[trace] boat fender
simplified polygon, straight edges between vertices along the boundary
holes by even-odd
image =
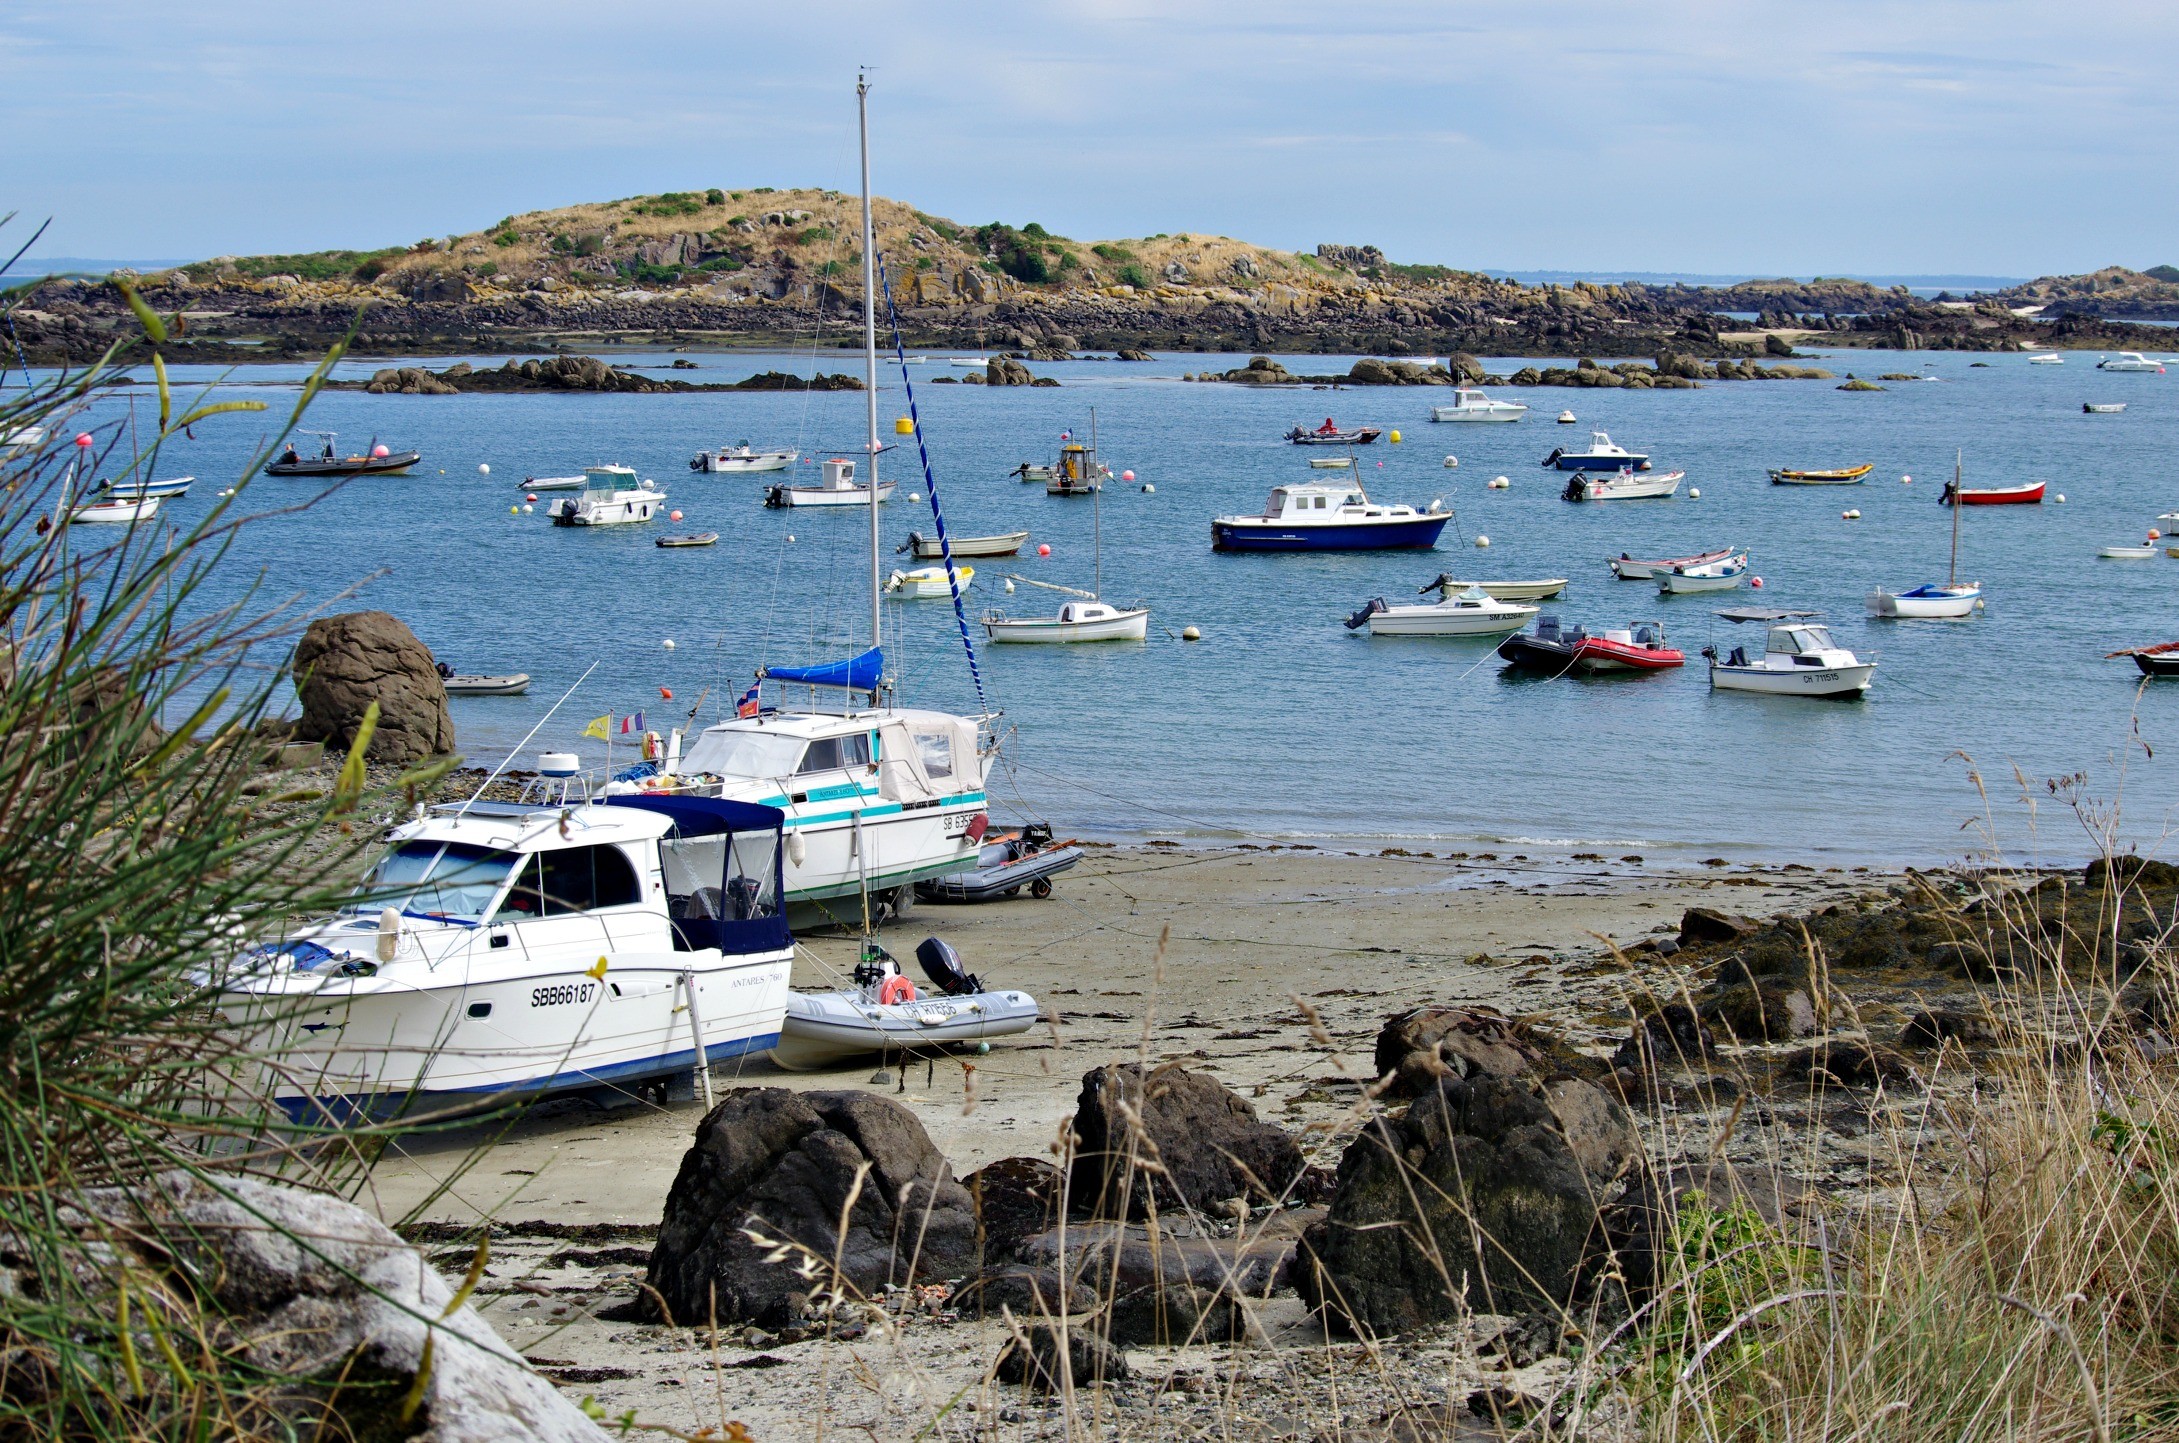
[[[989,829],[990,820],[987,813],[980,811],[970,819],[965,835],[971,844],[980,844]]]
[[[383,909],[378,920],[378,933],[376,941],[376,955],[381,962],[390,963],[396,960],[399,949],[402,917],[399,909],[388,907]]]
[[[913,982],[904,975],[896,973],[886,978],[879,991],[879,1001],[881,1005],[890,1006],[905,1002],[917,1001],[917,990]]]
[[[797,867],[802,865],[806,857],[807,845],[805,837],[798,831],[791,831],[786,834],[785,849],[788,860]]]

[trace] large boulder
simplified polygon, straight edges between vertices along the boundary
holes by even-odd
[[[1591,1084],[1569,1078],[1550,1083],[1482,1076],[1472,1079],[1446,1078],[1398,1116],[1377,1119],[1348,1147],[1339,1166],[1337,1191],[1326,1221],[1306,1234],[1293,1281],[1304,1297],[1331,1321],[1365,1335],[1399,1334],[1468,1312],[1511,1313],[1568,1306],[1602,1237],[1598,1211],[1640,1166],[1640,1144],[1625,1108]]]
[[[376,1219],[345,1200],[237,1177],[211,1180],[175,1171],[130,1189],[104,1189],[78,1197],[82,1217],[98,1220],[85,1236],[86,1268],[111,1276],[117,1247],[134,1253],[131,1270],[154,1295],[187,1296],[209,1331],[186,1344],[216,1350],[226,1366],[280,1383],[257,1391],[253,1431],[307,1436],[330,1431],[355,1438],[396,1438],[423,1443],[603,1443],[605,1435],[581,1410],[529,1367],[468,1304],[453,1308],[454,1290],[413,1248]],[[137,1348],[155,1361],[154,1338],[139,1330]],[[0,1287],[13,1291],[25,1281],[0,1270]],[[416,1410],[404,1421],[404,1408],[413,1392]]]
[[[1545,1059],[1544,1050],[1501,1013],[1486,1007],[1421,1006],[1388,1018],[1375,1041],[1374,1068],[1379,1079],[1392,1079],[1388,1090],[1398,1096],[1412,1097],[1431,1090],[1444,1077],[1468,1078],[1474,1076],[1515,1077],[1535,1070]]]
[[[303,710],[294,735],[301,741],[320,741],[337,750],[350,747],[369,704],[378,703],[379,718],[367,751],[368,760],[400,764],[452,752],[456,738],[444,687],[431,654],[402,621],[378,610],[323,617],[311,623],[296,646],[291,666]]]
[[[985,383],[991,385],[1032,385],[1037,379],[1021,361],[1009,357],[993,356],[983,368]]]
[[[744,1088],[730,1092],[702,1121],[671,1188],[637,1312],[647,1318],[689,1325],[732,1322],[779,1328],[800,1323],[811,1296],[829,1288],[836,1258],[842,1283],[869,1294],[888,1284],[966,1276],[976,1265],[977,1224],[972,1201],[913,1114],[889,1099],[863,1092],[797,1093],[778,1088]]]
[[[1281,1128],[1259,1121],[1252,1106],[1211,1076],[1170,1065],[1147,1071],[1136,1063],[1095,1068],[1084,1076],[1072,1129],[1078,1141],[1070,1189],[1073,1206],[1099,1216],[1144,1216],[1150,1209],[1224,1212],[1232,1199],[1269,1200],[1284,1198],[1306,1168],[1299,1144]]]
[[[1064,1175],[1053,1163],[1030,1157],[1014,1157],[997,1160],[960,1179],[977,1218],[980,1259],[986,1267],[1014,1260],[1024,1240],[1045,1232],[1060,1220]]]

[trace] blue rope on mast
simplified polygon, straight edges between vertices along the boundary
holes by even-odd
[[[909,377],[899,321],[890,286],[888,271],[881,255],[876,258],[876,269],[887,304],[887,312],[917,445],[959,632],[981,712],[988,716],[991,712],[965,612],[965,606],[942,513],[938,486],[925,443],[911,381]]]

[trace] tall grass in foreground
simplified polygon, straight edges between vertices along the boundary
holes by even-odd
[[[89,368],[0,393],[0,445],[42,427],[46,442],[0,458],[0,1261],[11,1284],[0,1291],[0,1439],[207,1438],[281,1434],[288,1426],[260,1404],[293,1380],[252,1375],[204,1287],[158,1241],[76,1207],[86,1190],[107,1189],[110,1216],[154,1212],[152,1178],[166,1171],[283,1173],[330,1185],[358,1152],[306,1148],[308,1135],[273,1131],[259,1095],[257,1065],[212,1015],[194,978],[247,934],[330,901],[319,881],[357,840],[341,816],[363,802],[360,759],[332,794],[263,792],[258,723],[273,705],[295,618],[284,604],[218,599],[211,581],[239,524],[247,477],[193,528],[75,524],[69,503],[88,498],[95,476],[149,481],[168,437],[260,402],[178,404],[155,358],[157,420],[141,453],[118,424],[93,426],[87,447],[72,444],[92,398],[116,377],[114,351]],[[130,294],[147,337],[162,341],[168,324]],[[297,406],[298,417],[326,373],[322,367]],[[330,858],[319,833],[336,829]]]

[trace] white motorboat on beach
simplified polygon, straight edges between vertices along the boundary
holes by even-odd
[[[1582,471],[1570,476],[1562,494],[1566,501],[1575,502],[1628,499],[1650,499],[1667,498],[1674,495],[1685,475],[1683,471],[1652,473],[1627,468],[1610,473]]]
[[[1529,409],[1525,404],[1492,398],[1478,388],[1457,388],[1453,404],[1432,407],[1432,419],[1437,422],[1519,422]]]
[[[1436,591],[1443,596],[1457,594],[1473,588],[1481,590],[1495,600],[1520,602],[1545,600],[1560,597],[1569,583],[1567,578],[1557,578],[1523,581],[1468,581],[1455,579],[1449,574],[1443,574],[1420,589],[1418,595]]]
[[[1660,571],[1668,571],[1675,567],[1701,566],[1726,560],[1734,554],[1734,548],[1722,548],[1686,556],[1646,560],[1633,559],[1625,553],[1615,558],[1609,558],[1607,563],[1617,578],[1623,580],[1651,580]]]
[[[700,473],[721,474],[771,472],[787,469],[800,457],[797,450],[755,451],[746,440],[736,446],[698,453],[690,462],[691,469]]]
[[[605,1101],[685,1094],[718,1061],[771,1048],[779,1036],[794,952],[781,901],[781,813],[772,807],[681,797],[619,797],[606,802],[451,803],[395,827],[347,911],[251,946],[209,978],[220,1014],[280,1066],[266,1081],[278,1107],[296,1121],[331,1122],[465,1110],[549,1094],[584,1093]],[[547,755],[546,771],[569,772],[576,758]]]
[[[934,936],[919,944],[917,958],[935,991],[925,997],[882,947],[869,942],[847,988],[819,993],[789,992],[773,1061],[787,1070],[806,1070],[869,1054],[931,1055],[951,1046],[987,1046],[990,1039],[1024,1033],[1036,1024],[1040,1011],[1033,995],[1019,990],[986,989],[976,976],[966,972],[953,948]]]
[[[1869,616],[1890,619],[1953,619],[1971,617],[1981,601],[1982,589],[1979,583],[1960,583],[1957,578],[1957,564],[1963,507],[1951,507],[1952,521],[1951,547],[1947,582],[1929,583],[1896,593],[1875,587],[1864,600]],[[1956,493],[1961,483],[1962,457],[1957,456],[1952,488]]]
[[[1540,610],[1537,606],[1497,601],[1478,586],[1445,595],[1438,603],[1389,606],[1383,598],[1375,598],[1344,622],[1349,629],[1367,628],[1371,636],[1387,635],[1450,637],[1493,636],[1520,629]]]
[[[949,582],[947,568],[940,565],[895,571],[886,579],[886,591],[904,600],[927,599],[950,599],[955,585]],[[975,574],[973,567],[957,563],[952,566],[952,576],[960,588],[965,589],[970,585]]]
[[[1654,574],[1661,595],[1708,593],[1736,589],[1741,583],[1748,569],[1748,553],[1742,552],[1712,561],[1679,565],[1657,570]]]
[[[565,498],[549,509],[553,524],[562,527],[597,527],[650,521],[668,497],[627,466],[610,465],[586,468],[583,487],[578,494]]]
[[[2098,362],[2097,369],[2114,372],[2134,372],[2162,374],[2165,370],[2164,362],[2145,356],[2142,352],[2127,351],[2118,356],[2103,359]]]
[[[1715,645],[1704,649],[1713,688],[1812,698],[1855,699],[1867,692],[1877,663],[1860,659],[1851,651],[1838,645],[1825,626],[1816,623],[1822,613],[1758,608],[1737,608],[1718,611],[1717,616],[1732,623],[1756,622],[1769,625],[1763,655],[1753,659],[1738,645],[1721,657]]]
[[[896,488],[894,481],[882,480],[875,482],[876,494],[873,499],[871,487],[857,481],[856,460],[834,457],[819,464],[820,480],[816,486],[777,482],[766,489],[763,503],[768,507],[819,507],[866,506],[888,500]]]

